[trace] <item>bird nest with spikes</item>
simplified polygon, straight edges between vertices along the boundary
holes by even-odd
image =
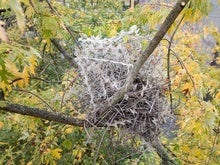
[[[103,125],[111,127],[113,126],[122,128],[139,135],[150,141],[160,134],[161,130],[161,126],[166,121],[166,117],[169,116],[169,110],[166,96],[164,95],[167,85],[164,78],[163,60],[159,50],[156,55],[151,55],[140,71],[137,77],[135,77],[131,88],[126,93],[123,98],[109,108],[104,114],[99,112],[104,108],[103,105],[107,103],[116,92],[121,89],[125,82],[128,75],[134,66],[134,62],[138,59],[142,51],[143,47],[148,41],[147,37],[140,36],[137,28],[134,26],[127,32],[122,31],[118,36],[106,39],[98,37],[83,38],[79,39],[82,49],[75,49],[76,61],[79,67],[79,73],[81,81],[77,84],[79,86],[75,92],[85,113],[87,114],[87,121],[94,125]]]

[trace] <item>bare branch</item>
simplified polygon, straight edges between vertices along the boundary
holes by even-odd
[[[48,104],[50,103],[48,103],[41,97],[34,93],[33,92],[21,89],[14,89],[12,90],[22,92],[30,94],[34,96],[40,100],[52,111],[54,111],[54,109]]]
[[[58,113],[53,111],[48,111],[37,108],[34,108],[18,104],[15,104],[9,103],[6,101],[1,101],[0,104],[0,110],[1,110],[5,111],[19,114],[24,115],[35,117],[48,120],[51,121],[59,122],[60,123],[67,124],[75,126],[83,127],[85,123],[85,120],[80,119],[68,116],[65,114]]]
[[[168,152],[170,151],[167,151],[165,147],[161,144],[159,140],[156,139],[152,144],[152,145],[156,151],[159,156],[161,157],[162,163],[162,164],[167,165],[174,165],[176,164],[174,160],[171,158],[175,158],[175,155],[171,155],[173,154]]]
[[[56,48],[62,53],[66,60],[68,60],[68,61],[73,67],[77,68],[78,66],[74,59],[75,56],[73,56],[69,55],[63,47],[59,44],[58,40],[54,39],[51,39],[51,41]]]
[[[181,19],[177,25],[176,29],[174,31],[171,36],[169,42],[168,40],[169,45],[168,45],[167,60],[167,76],[168,82],[169,84],[168,83],[170,102],[170,109],[172,114],[173,112],[173,105],[172,90],[171,83],[170,70],[170,66],[171,68],[170,64],[171,48],[174,37],[177,31],[185,16],[185,14]]]

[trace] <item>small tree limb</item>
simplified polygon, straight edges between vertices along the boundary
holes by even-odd
[[[170,157],[172,157],[169,152],[170,151],[167,151],[163,145],[162,145],[158,139],[156,139],[153,143],[152,141],[152,146],[153,146],[157,153],[161,158],[162,162],[160,163],[163,165],[176,165],[175,161]]]
[[[60,45],[58,40],[54,39],[51,39],[51,41],[56,48],[61,52],[59,53],[62,53],[64,57],[73,67],[78,68],[78,66],[75,60],[74,61],[75,56],[73,54],[72,56],[66,52],[66,50]]]
[[[86,121],[87,120],[84,120],[68,116],[65,114],[59,113],[52,111],[48,111],[37,108],[34,108],[18,104],[8,103],[10,102],[4,101],[0,101],[0,110],[1,110],[5,111],[19,114],[24,115],[35,117],[51,121],[54,121],[60,123],[67,124],[80,127],[83,127]]]

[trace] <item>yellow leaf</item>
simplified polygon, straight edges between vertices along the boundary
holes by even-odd
[[[6,65],[7,68],[10,73],[14,75],[15,78],[21,78],[22,77],[22,73],[20,73],[18,68],[17,67],[15,63],[13,63],[7,62]]]
[[[2,122],[0,122],[0,129],[4,127],[4,123]]]
[[[70,128],[65,129],[65,133],[70,134],[73,132],[73,127],[68,127]]]
[[[215,96],[216,99],[220,99],[220,92],[218,92]]]
[[[182,147],[182,151],[185,153],[189,153],[190,149],[188,146],[184,145]]]
[[[0,141],[0,145],[7,145],[9,143],[1,142]]]
[[[220,57],[217,57],[216,60],[217,64],[220,64]],[[218,51],[220,50],[216,51],[216,52],[220,52]],[[220,48],[220,47],[219,46],[219,48]]]
[[[185,83],[182,88],[182,91],[184,95],[187,95],[191,93],[189,92],[191,92],[193,87],[191,86],[193,85],[189,83]]]
[[[37,61],[35,56],[33,55],[31,56],[30,56],[28,60],[29,60],[30,64],[28,68],[30,73],[31,74],[35,74],[35,66],[37,66]]]
[[[178,87],[182,79],[180,76],[176,76],[172,83],[175,87]]]
[[[117,33],[117,26],[113,26],[112,28],[111,26],[111,29],[109,33],[110,38],[111,36],[115,36]]]
[[[0,88],[4,91],[8,91],[9,93],[12,89],[10,84],[6,84],[6,83],[2,81],[1,83],[0,81]]]
[[[60,159],[61,158],[61,154],[62,150],[59,148],[55,148],[57,149],[49,149],[47,150],[47,154],[53,155],[52,156],[56,159]]]
[[[26,164],[28,165],[32,165],[33,163],[31,161]]]
[[[77,116],[78,118],[84,120],[82,119],[86,119],[87,116],[84,112],[84,114],[80,114]]]
[[[27,86],[28,85],[29,79],[28,69],[29,68],[25,67],[22,73],[22,76],[24,84],[22,85]]]

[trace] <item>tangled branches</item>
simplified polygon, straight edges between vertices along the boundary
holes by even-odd
[[[162,59],[159,50],[156,55],[152,55],[146,63],[134,81],[131,89],[126,94],[122,100],[110,107],[108,111],[105,114],[99,113],[105,103],[123,86],[128,75],[133,66],[134,61],[137,59],[139,54],[141,54],[143,43],[147,43],[149,41],[145,37],[141,37],[138,33],[138,29],[134,26],[127,32],[122,32],[116,37],[106,39],[102,39],[98,37],[85,38],[80,40],[83,49],[75,49],[76,60],[80,69],[80,73],[83,84],[77,94],[86,111],[88,121],[93,123],[95,125],[104,125],[124,128],[131,132],[145,137],[149,142],[156,137],[160,131],[160,126],[165,120],[167,114],[167,101],[164,92],[166,89],[166,83],[163,77],[163,72]]]

